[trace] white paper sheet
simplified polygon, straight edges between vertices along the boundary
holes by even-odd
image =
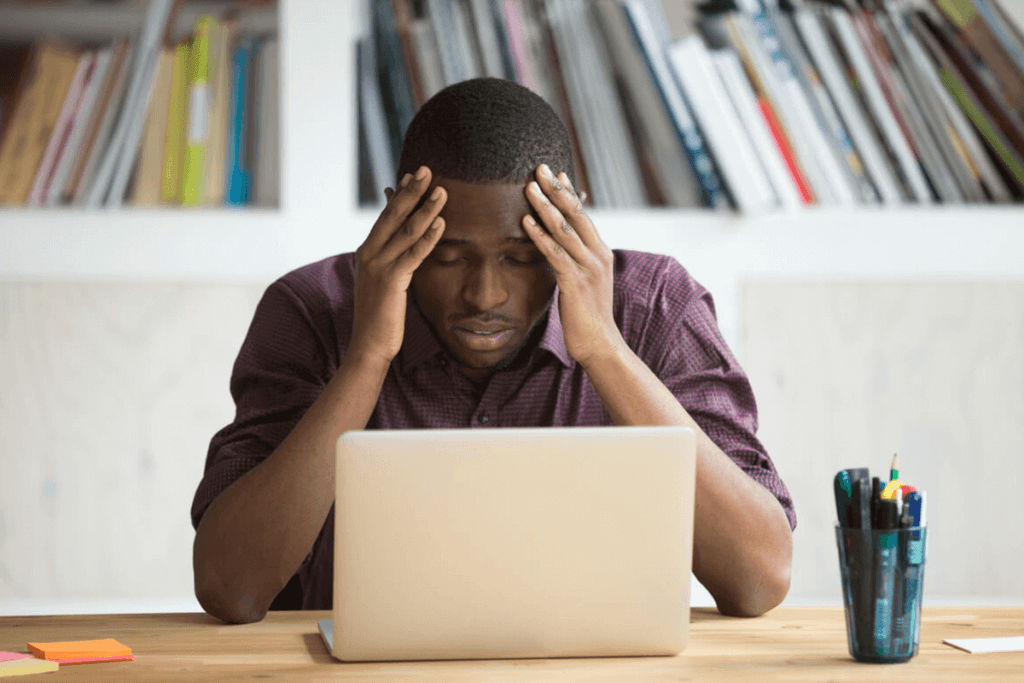
[[[978,638],[952,639],[944,639],[943,642],[957,648],[972,653],[1005,652],[1024,651],[1024,636],[1016,637]]]

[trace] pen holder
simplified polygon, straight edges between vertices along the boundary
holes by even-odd
[[[863,530],[859,528],[846,528],[836,525],[836,530],[849,652],[858,662],[891,663],[905,662],[918,653],[921,604],[927,527]]]

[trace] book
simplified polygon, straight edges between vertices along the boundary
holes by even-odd
[[[132,47],[129,38],[121,38],[114,45],[111,63],[104,81],[101,85],[97,101],[86,127],[81,144],[62,192],[61,201],[84,207],[89,189],[101,161],[122,103]]]
[[[930,25],[926,12],[913,12],[908,17],[913,32],[939,67],[939,77],[945,87],[974,127],[999,164],[997,168],[1011,193],[1016,197],[1024,197],[1024,161],[1014,148],[1013,143],[993,121],[993,115],[989,108],[992,103],[984,101],[984,96],[976,91],[960,71],[959,64],[952,59],[952,55],[946,51],[938,37],[939,33]]]
[[[187,98],[184,132],[184,155],[182,171],[181,203],[185,206],[194,206],[204,203],[206,159],[211,113],[210,50],[211,35],[218,22],[211,15],[201,15],[195,22],[188,59]]]
[[[776,207],[779,200],[765,173],[762,163],[755,153],[752,142],[718,75],[706,46],[698,35],[689,35],[668,46],[669,63],[680,84],[683,95],[690,106],[726,184],[726,188],[737,208],[746,213],[760,212]]]
[[[238,44],[234,51],[232,70],[232,99],[226,163],[227,174],[226,203],[230,205],[245,205],[251,202],[251,187],[252,165],[250,142],[251,134],[249,128],[252,122],[249,112],[252,94],[251,69],[257,47],[257,41],[251,37],[247,37]]]
[[[625,5],[628,20],[654,79],[665,106],[671,117],[677,133],[686,151],[689,162],[699,180],[704,205],[714,208],[725,208],[728,203],[718,171],[707,153],[702,135],[696,125],[691,112],[683,99],[665,58],[664,47],[658,38],[645,6],[640,0],[627,0]]]
[[[261,41],[261,57],[259,61],[258,92],[256,152],[254,162],[253,199],[255,205],[274,207],[279,206],[280,190],[280,169],[279,128],[280,124],[279,109],[280,90],[279,85],[279,40],[275,35]]]
[[[1012,196],[993,164],[975,130],[943,84],[937,74],[937,67],[927,54],[912,30],[907,16],[890,3],[886,8],[893,20],[893,25],[901,34],[909,54],[918,66],[918,72],[928,85],[936,103],[936,113],[942,116],[953,148],[960,155],[975,181],[982,189],[983,199],[990,198],[997,202],[1011,201]]]
[[[413,27],[413,14],[409,6],[409,0],[392,0],[392,8],[397,36],[400,43],[414,108],[417,112],[429,98],[425,93],[423,78],[421,72],[420,59],[417,53],[418,49]]]
[[[710,51],[711,58],[728,95],[742,122],[751,144],[771,185],[783,208],[788,209],[800,208],[804,202],[795,180],[787,167],[781,151],[775,143],[770,129],[758,105],[756,94],[744,71],[739,57],[731,48],[721,48]]]
[[[970,87],[966,101],[975,100],[981,107],[980,113],[989,124],[1003,136],[1013,156],[1024,156],[1024,124],[1015,111],[1011,110],[995,90],[994,86],[972,60],[969,50],[951,25],[946,24],[939,13],[930,6],[924,6],[915,13],[927,28],[930,35],[955,69],[947,69],[959,84]],[[1000,138],[985,135],[986,143]],[[1013,165],[1003,167],[1013,176]],[[949,79],[944,77],[943,81],[949,88]],[[1001,160],[1005,160],[1002,155],[998,155]]]
[[[32,55],[23,71],[10,113],[11,120],[0,143],[0,204],[23,205],[27,200],[47,145],[79,66],[80,54],[69,46],[50,39],[34,45]]]
[[[132,62],[130,80],[124,102],[118,116],[115,128],[88,193],[86,204],[91,208],[97,208],[102,205],[113,206],[120,205],[131,168],[134,164],[143,122],[151,94],[155,71],[161,48],[161,42],[173,15],[172,8],[178,0],[151,0],[147,8],[141,33]]]
[[[50,134],[46,148],[36,172],[33,183],[25,204],[31,207],[39,207],[44,205],[56,165],[70,135],[72,122],[79,109],[86,89],[95,67],[95,52],[88,51],[81,54],[75,74],[56,121]]]
[[[920,110],[921,104],[915,101],[906,80],[894,60],[894,50],[898,45],[886,41],[881,35],[873,16],[865,10],[851,16],[854,28],[867,56],[883,94],[919,166],[924,172],[930,197],[946,203],[962,203],[963,198],[952,175],[938,151],[938,144],[927,127]]]
[[[81,147],[85,144],[87,129],[92,119],[110,68],[114,50],[114,46],[107,46],[97,51],[93,70],[88,80],[80,103],[70,124],[66,143],[55,165],[44,202],[47,207],[55,207],[61,203],[67,181],[73,171],[75,162],[79,157]]]
[[[883,204],[896,204],[904,202],[904,196],[895,172],[867,114],[861,107],[850,82],[844,74],[845,67],[828,36],[822,22],[822,15],[803,7],[795,7],[793,13],[793,21],[835,103],[852,141]],[[820,12],[828,11],[821,7]]]
[[[733,24],[734,30],[746,43],[754,65],[760,70],[768,99],[793,148],[799,163],[814,191],[816,202],[832,204],[851,204],[855,201],[856,189],[844,173],[824,131],[815,118],[806,95],[795,76],[792,67],[780,49],[779,42],[762,6],[751,1],[743,3],[744,10],[730,13],[725,19]]]
[[[448,5],[454,31],[448,34],[448,39],[454,43],[456,53],[462,62],[461,71],[463,75],[463,80],[484,76],[482,58],[479,51],[479,44],[475,29],[466,0],[444,0]]]
[[[850,61],[871,115],[883,133],[886,146],[890,149],[898,164],[898,171],[904,179],[915,201],[923,203],[932,203],[932,195],[922,171],[887,102],[873,71],[850,16],[844,9],[832,7],[828,11],[828,15],[847,56]]]
[[[381,94],[388,117],[388,129],[391,140],[391,149],[396,158],[401,149],[406,131],[415,114],[415,109],[392,4],[391,2],[379,1],[373,3],[374,12],[371,18],[371,34],[374,38],[377,51],[377,64],[381,87]]]
[[[138,168],[130,203],[139,206],[154,206],[161,203],[161,192],[164,167],[164,158],[171,97],[174,90],[173,83],[176,50],[163,49],[159,61],[153,99],[147,115]]]
[[[957,28],[959,33],[991,74],[998,87],[994,89],[1008,106],[1017,111],[1019,115],[1024,113],[1024,71],[1019,70],[991,25],[982,18],[971,0],[932,0],[935,7],[942,11],[948,21]]]
[[[506,78],[500,43],[498,37],[494,15],[494,9],[491,0],[469,0],[473,25],[479,48],[479,52],[482,62],[481,75],[497,78]]]
[[[954,139],[955,134],[945,117],[943,108],[917,63],[912,58],[908,44],[909,32],[899,26],[899,17],[895,20],[888,11],[878,10],[869,15],[873,25],[883,37],[896,67],[903,76],[912,99],[912,109],[922,120],[921,125],[926,131],[933,146],[919,152],[924,163],[929,164],[942,174],[937,177],[929,170],[936,189],[945,202],[956,190],[957,201],[981,202],[986,199],[980,184],[955,146]],[[927,161],[929,154],[937,158],[939,163]]]
[[[188,61],[189,47],[186,42],[181,42],[175,47],[168,105],[160,190],[160,202],[167,204],[182,204],[182,168],[184,157],[187,96]]]
[[[824,84],[793,23],[793,6],[788,3],[781,9],[767,5],[768,18],[779,40],[781,48],[789,61],[797,78],[807,95],[815,115],[830,142],[830,149],[835,154],[848,183],[855,189],[855,199],[860,202],[871,204],[878,202],[878,195],[866,172],[861,159],[854,146],[847,129],[840,116],[835,102]]]
[[[370,38],[362,38],[357,43],[357,64],[359,87],[359,125],[367,145],[367,154],[375,201],[383,206],[385,198],[383,188],[397,185],[395,156],[390,148],[390,140],[386,132],[387,123],[376,79],[376,58],[374,48]]]
[[[226,157],[232,82],[231,52],[237,29],[237,20],[229,17],[219,21],[212,33],[210,63],[211,69],[212,97],[209,132],[206,157],[204,198],[207,206],[223,206],[227,181],[226,176]]]
[[[420,14],[414,13],[411,19],[411,35],[416,54],[423,91],[423,101],[416,104],[417,109],[435,94],[445,87],[438,44],[429,18],[425,12]],[[424,4],[419,5],[425,8]]]
[[[438,48],[445,86],[466,80],[470,76],[463,71],[464,65],[462,58],[458,51],[456,42],[452,40],[452,36],[456,29],[455,20],[449,0],[426,0],[427,11]],[[388,62],[389,69],[396,65]]]
[[[630,29],[624,10],[619,0],[598,0],[593,4],[598,24],[613,60],[617,81],[628,99],[630,109],[635,112],[636,128],[634,135],[640,155],[649,159],[652,178],[644,183],[662,199],[653,203],[676,207],[696,207],[702,204],[694,174],[649,70],[646,66],[640,47]]]
[[[621,208],[642,206],[646,200],[634,149],[624,135],[627,128],[611,79],[607,57],[594,42],[587,5],[581,0],[546,0],[547,18],[554,39],[573,119],[578,122],[582,156],[587,167],[595,205]]]
[[[567,90],[563,61],[557,50],[551,25],[549,7],[543,2],[532,0],[518,0],[524,34],[529,35],[530,59],[534,61],[537,80],[541,89],[537,91],[557,113],[567,128],[571,143],[576,174],[575,185],[578,194],[586,193],[585,204],[592,203],[592,193],[590,174],[582,155],[581,136],[578,122],[570,106]]]

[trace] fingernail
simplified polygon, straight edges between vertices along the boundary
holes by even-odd
[[[573,189],[572,183],[566,173],[562,172],[558,176],[563,185],[569,188],[569,189]]]
[[[431,200],[437,200],[441,198],[442,194],[442,190],[441,186],[436,186],[431,196]]]
[[[422,165],[416,172],[415,177],[417,180],[421,180],[426,177],[428,168]]]
[[[408,185],[412,177],[412,175],[408,173],[402,178],[402,179],[400,183],[400,187],[404,188]]]
[[[536,226],[537,224],[533,217],[529,215],[526,215],[525,218],[526,223],[531,226]]]
[[[546,164],[541,164],[541,171],[542,175],[549,179],[553,179],[553,175],[550,169]]]

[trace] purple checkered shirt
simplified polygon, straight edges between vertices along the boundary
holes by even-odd
[[[338,255],[297,269],[270,285],[261,299],[234,366],[230,386],[237,408],[235,420],[213,436],[190,514],[195,528],[215,497],[274,451],[320,394],[339,367],[351,336],[353,319],[354,253]],[[724,341],[717,326],[711,295],[672,257],[616,249],[614,269],[614,317],[628,346],[651,368],[710,438],[745,472],[779,499],[793,529],[797,521],[790,494],[756,435],[756,405],[749,381]],[[413,303],[409,303],[402,348],[389,369],[367,429],[478,428],[612,425],[612,420],[586,374],[566,351],[557,304],[550,307],[539,344],[510,366],[494,374],[482,395],[448,356]],[[316,541],[297,572],[303,595],[303,609],[332,609],[334,514],[333,505]]]

